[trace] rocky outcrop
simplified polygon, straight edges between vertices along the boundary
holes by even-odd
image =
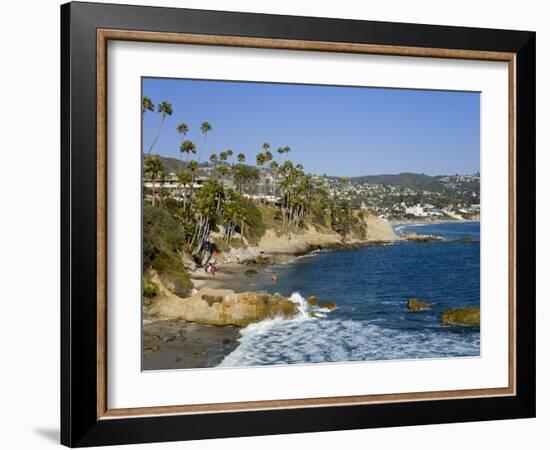
[[[341,235],[326,227],[306,225],[299,231],[284,230],[268,228],[256,245],[236,248],[231,248],[223,253],[223,259],[261,267],[267,266],[276,263],[280,255],[294,255],[305,254],[314,250],[360,247],[366,245],[381,244],[402,239],[397,236],[389,222],[376,216],[365,213],[360,218],[367,234],[362,238],[350,238],[343,240]]]
[[[314,296],[310,296],[307,298],[307,302],[309,306],[316,306],[318,302],[318,301],[317,297]]]
[[[327,300],[329,301],[324,302],[319,305],[320,308],[325,309],[332,310],[336,309],[336,303],[333,301]]]
[[[404,235],[402,239],[413,242],[439,242],[444,240],[443,238],[439,236],[429,235],[423,235],[413,232]]]
[[[368,241],[377,241],[382,242],[395,241],[400,239],[389,222],[374,215],[369,214],[364,221],[366,223],[366,227],[367,233],[366,237]]]
[[[289,319],[296,317],[299,313],[298,305],[291,300],[279,294],[270,294],[250,292],[236,293],[230,290],[204,288],[188,298],[182,299],[164,290],[155,303],[146,311],[149,315],[173,319],[177,319],[204,324],[219,325],[247,326],[248,324],[278,317]]]
[[[471,243],[478,242],[478,241],[470,237],[466,236],[453,240],[455,241],[453,242],[464,243]]]
[[[480,307],[461,307],[463,308],[449,309],[445,310],[442,315],[442,323],[449,325],[480,325]]]
[[[431,304],[417,299],[412,297],[408,299],[407,305],[407,309],[413,311],[422,311],[429,310],[431,306]]]

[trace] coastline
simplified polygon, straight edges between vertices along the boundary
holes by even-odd
[[[439,224],[452,223],[459,223],[478,222],[481,220],[477,219],[464,219],[460,220],[456,219],[433,219],[429,220],[415,219],[408,220],[404,220],[388,221],[388,222],[394,229],[398,226],[419,225]]]
[[[143,354],[142,356],[143,370],[157,370],[207,368],[219,365],[225,357],[234,351],[239,345],[241,327],[224,325],[220,326],[189,322],[172,317],[155,316],[144,314],[142,329]],[[216,275],[205,273],[202,268],[189,272],[189,276],[194,286],[193,294],[215,290],[219,292],[228,291],[240,293],[253,291],[250,284],[262,276],[268,283],[270,275],[264,269],[283,263],[319,250],[353,249],[371,245],[380,245],[400,239],[387,223],[390,233],[386,228],[383,240],[373,239],[341,241],[337,234],[306,233],[290,240],[290,245],[285,241],[286,248],[272,239],[266,244],[254,248],[247,254],[240,250],[240,262],[235,262],[235,253],[228,253],[220,255]],[[165,289],[161,289],[161,297],[170,295]]]
[[[148,317],[144,315],[143,332],[143,370],[183,369],[215,367],[221,363],[225,357],[234,351],[239,345],[242,327],[225,325],[217,326],[185,321],[170,317]],[[240,249],[240,262],[235,262],[235,253],[231,252],[224,253],[218,256],[217,273],[213,275],[205,272],[202,268],[188,274],[194,286],[193,293],[211,290],[240,293],[254,291],[252,285],[255,281],[263,284],[270,281],[270,274],[264,270],[272,266],[283,263],[319,250],[353,249],[371,245],[380,245],[402,240],[402,237],[395,233],[395,227],[402,225],[413,225],[437,223],[459,223],[467,221],[447,220],[435,220],[392,223],[385,221],[385,226],[391,229],[393,239],[377,240],[372,239],[352,240],[347,242],[335,241],[332,235],[309,234],[309,240],[301,235],[299,241],[288,239],[293,245],[289,245],[282,251],[267,251],[278,247],[272,242],[265,246],[259,245],[247,253]]]

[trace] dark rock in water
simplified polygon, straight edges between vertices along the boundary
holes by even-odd
[[[314,296],[310,296],[307,298],[307,302],[309,306],[316,306],[318,302],[318,298]]]
[[[232,342],[232,341],[233,340],[229,339],[226,338],[222,340],[223,345],[224,344],[228,344]]]
[[[462,237],[461,237],[455,240],[454,242],[463,243],[470,243],[479,242],[474,239],[470,237],[466,236]]]
[[[319,305],[320,307],[325,309],[332,310],[336,309],[336,303],[333,301],[328,300],[328,301],[325,302]]]
[[[480,325],[480,307],[461,307],[463,308],[449,309],[444,311],[442,315],[442,323],[449,325]]]
[[[246,276],[251,277],[256,275],[259,273],[255,270],[253,269],[249,269],[244,272],[244,273]]]
[[[407,305],[407,309],[413,311],[422,311],[429,310],[431,306],[431,304],[412,297],[408,299]]]

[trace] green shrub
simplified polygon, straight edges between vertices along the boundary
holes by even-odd
[[[145,278],[143,280],[143,297],[149,298],[153,298],[157,296],[158,296],[159,291],[157,286],[153,283]]]
[[[193,288],[193,284],[190,279],[187,273],[183,270],[176,272],[165,272],[160,274],[161,279],[166,288],[176,295],[183,298],[188,297],[192,288]]]
[[[262,219],[262,215],[259,209],[250,201],[246,201],[242,206],[246,217],[245,224],[245,232],[244,234],[246,238],[251,244],[256,245],[264,234],[266,229],[265,225]]]
[[[143,211],[143,268],[144,272],[152,268],[158,273],[166,288],[178,296],[187,297],[193,285],[182,263],[179,253],[183,248],[185,238],[183,229],[180,223],[172,214],[177,212],[178,204],[173,200],[167,199],[163,207],[153,207],[148,204],[144,204]]]

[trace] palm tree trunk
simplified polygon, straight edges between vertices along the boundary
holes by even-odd
[[[190,196],[189,208],[191,211],[193,201],[194,191],[194,182],[195,178],[193,174],[191,183]]]
[[[148,154],[150,154],[160,135],[161,130],[165,119],[165,117],[163,114],[161,121],[157,134],[154,139],[148,151]]]
[[[155,184],[155,178],[152,178],[152,205],[154,208],[155,204],[155,199],[156,193]]]
[[[183,198],[183,210],[185,213],[186,207],[186,184],[184,184],[183,187],[183,194],[182,192]]]
[[[202,146],[201,150],[199,154],[198,160],[199,164],[202,157],[205,147],[207,135],[207,133],[204,133],[203,145]]]

